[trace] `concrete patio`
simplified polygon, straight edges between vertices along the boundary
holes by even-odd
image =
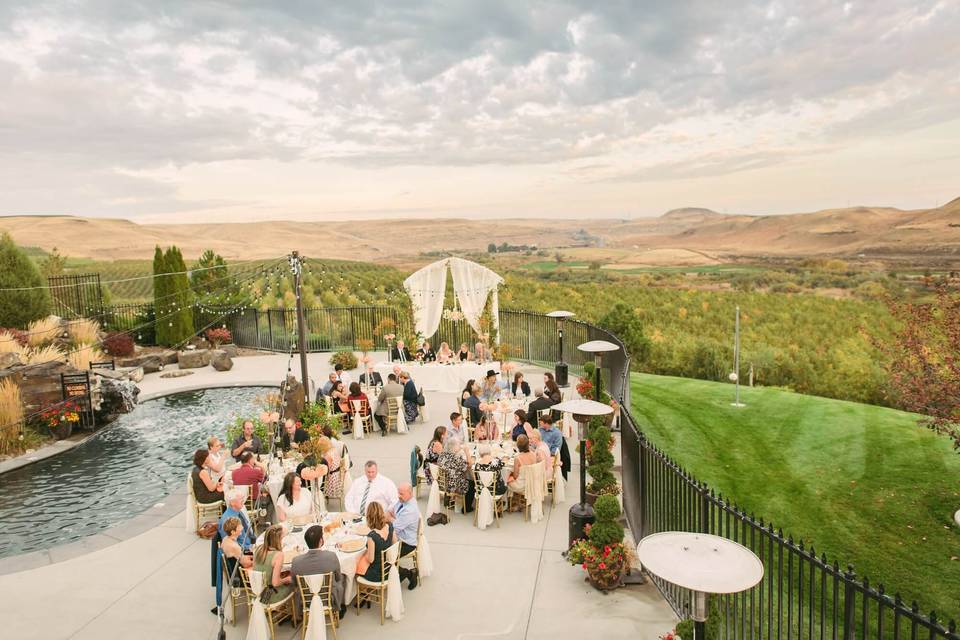
[[[586,584],[582,570],[569,566],[561,556],[567,540],[567,512],[578,491],[576,459],[567,489],[568,501],[547,510],[547,517],[538,524],[525,523],[519,514],[507,514],[500,527],[480,531],[472,526],[472,517],[456,514],[448,525],[427,528],[437,571],[413,591],[403,590],[406,615],[399,623],[388,620],[381,629],[376,612],[350,610],[338,634],[342,638],[361,638],[380,633],[394,638],[540,638],[587,637],[655,639],[674,626],[676,618],[653,585],[630,586],[605,595]],[[181,494],[167,498],[160,513],[137,517],[132,527],[122,525],[93,537],[97,542],[84,540],[28,558],[0,559],[0,616],[4,621],[4,637],[28,639],[135,637],[140,638],[215,638],[218,624],[209,611],[214,599],[209,582],[210,543],[184,531]],[[455,405],[454,394],[428,393],[429,422],[413,425],[410,434],[348,441],[353,459],[359,463],[370,458],[378,461],[382,473],[398,482],[409,477],[409,454],[414,444],[425,445],[435,425],[444,423]],[[276,385],[287,370],[288,358],[284,355],[236,358],[233,371],[222,373],[208,368],[183,378],[163,379],[152,373],[141,382],[142,399],[208,386]],[[310,354],[310,370],[314,380],[322,380],[330,369],[327,354]],[[242,612],[236,627],[227,626],[227,638],[244,638],[247,616]],[[277,638],[298,638],[300,633],[287,623],[278,629]],[[419,505],[426,509],[425,491]]]

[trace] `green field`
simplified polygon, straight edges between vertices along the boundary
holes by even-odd
[[[733,385],[678,378],[632,374],[632,411],[649,439],[698,478],[758,517],[762,517],[842,564],[851,563],[859,575],[869,577],[872,585],[882,581],[888,593],[899,592],[907,602],[917,600],[925,612],[934,609],[941,619],[960,616],[960,529],[952,524],[952,515],[960,506],[960,460],[947,439],[917,425],[915,415],[884,408],[761,388],[741,389],[746,408],[732,408]]]

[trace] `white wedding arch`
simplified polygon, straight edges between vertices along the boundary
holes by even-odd
[[[459,258],[451,257],[432,263],[415,272],[404,281],[404,287],[411,299],[416,332],[427,339],[433,336],[439,327],[443,312],[448,269],[452,275],[455,299],[468,324],[478,335],[482,335],[480,319],[487,302],[488,296],[492,295],[491,305],[492,325],[495,330],[496,342],[499,343],[499,308],[498,287],[505,281],[497,273],[482,265]]]

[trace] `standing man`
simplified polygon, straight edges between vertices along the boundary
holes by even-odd
[[[348,388],[352,381],[352,376],[345,370],[343,364],[337,363],[334,368],[334,374],[337,380],[343,381],[345,389]]]
[[[388,512],[388,516],[394,525],[394,531],[401,542],[400,559],[417,550],[419,524],[421,515],[410,483],[402,483],[398,488],[398,500]],[[419,576],[416,570],[403,568],[398,565],[400,580],[409,579],[409,590],[417,588]]]
[[[398,501],[398,491],[396,486],[390,479],[378,474],[378,467],[376,461],[370,460],[365,463],[364,468],[365,478],[353,482],[344,500],[346,511],[365,516],[367,507],[372,502],[379,502],[386,512]]]

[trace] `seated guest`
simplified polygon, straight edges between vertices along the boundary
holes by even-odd
[[[507,479],[508,487],[515,492],[520,493],[524,493],[524,484],[520,477],[520,470],[523,466],[538,463],[537,454],[529,450],[529,438],[525,435],[521,435],[517,440],[517,448],[518,452],[514,459],[514,465],[512,470]]]
[[[348,388],[352,382],[352,378],[349,372],[345,371],[343,364],[337,363],[334,367],[334,373],[337,379],[343,382],[344,386]]]
[[[313,499],[310,490],[302,486],[302,479],[294,472],[290,472],[284,478],[281,491],[276,503],[276,508],[278,521],[283,522],[291,518],[310,515],[313,511]]]
[[[253,527],[245,510],[246,494],[244,490],[235,488],[227,495],[227,507],[218,522],[219,532],[221,539],[226,538],[228,534],[225,526],[228,519],[233,518],[239,520],[242,530],[236,539],[237,543],[245,550],[249,549],[253,546],[256,536]]]
[[[288,451],[291,449],[298,449],[300,444],[307,442],[310,438],[309,433],[301,427],[291,418],[286,418],[284,425],[284,430],[281,439],[281,450]]]
[[[469,349],[467,343],[462,343],[456,355],[460,362],[470,361],[474,360],[474,355]]]
[[[522,435],[528,436],[533,429],[527,421],[527,415],[525,411],[521,409],[517,409],[513,415],[513,426],[511,430],[511,439],[514,441],[518,441],[519,437]]]
[[[370,581],[381,582],[384,578],[382,563],[383,552],[397,541],[392,522],[388,521],[384,507],[378,502],[372,502],[365,508],[366,523],[370,530],[367,536],[367,550],[357,561],[356,575],[361,576]]]
[[[210,453],[208,449],[198,449],[193,456],[193,468],[191,472],[194,496],[198,503],[207,504],[222,501],[224,497],[222,481],[214,480],[206,463]]]
[[[468,441],[466,429],[464,423],[463,416],[457,412],[450,413],[450,425],[447,429],[448,437],[456,439],[462,444]]]
[[[473,393],[473,388],[475,384],[475,380],[470,378],[467,382],[461,393],[460,399],[461,403],[469,398]]]
[[[428,341],[424,341],[421,347],[416,351],[416,358],[423,362],[432,362],[436,361],[437,357],[430,344]]]
[[[266,604],[275,604],[287,598],[292,593],[291,576],[283,573],[283,550],[282,541],[284,533],[283,527],[278,524],[270,527],[264,534],[263,544],[259,546],[255,552],[253,570],[265,573],[265,585],[269,584],[275,587],[276,591],[268,597]]]
[[[480,407],[481,403],[480,393],[481,391],[480,386],[474,383],[472,386],[470,395],[462,401],[461,406],[466,409],[470,409],[471,424],[477,424],[483,414],[483,413]]]
[[[555,381],[552,373],[546,372],[544,375],[544,382],[545,396],[549,398],[554,404],[560,403],[562,400],[562,394],[558,386]]]
[[[498,440],[500,436],[499,432],[499,428],[495,419],[491,418],[484,414],[480,416],[480,420],[476,425],[474,429],[474,441],[480,442]]]
[[[497,377],[497,373],[492,369],[487,371],[481,390],[480,397],[483,402],[490,403],[495,401],[499,395],[501,390]]]
[[[400,554],[401,558],[415,551],[417,547],[420,518],[420,511],[410,483],[403,483],[398,486],[398,501],[392,506],[387,515],[389,519],[393,524],[396,533],[401,543]],[[400,567],[398,562],[400,580],[409,579],[409,590],[416,589],[418,582],[418,575],[416,570]]]
[[[474,350],[476,361],[481,364],[492,359],[487,349],[483,342],[477,342],[475,345],[475,352]]]
[[[473,483],[470,471],[472,462],[469,452],[469,448],[460,441],[449,437],[444,444],[444,449],[438,459],[438,465],[446,473],[446,485],[445,489],[447,493],[459,494],[464,496],[465,514],[473,511],[474,494]]]
[[[435,430],[432,438],[428,444],[426,450],[424,457],[424,472],[428,483],[432,483],[433,480],[429,465],[438,463],[439,456],[442,452],[444,443],[447,438],[447,428],[443,426],[438,426]]]
[[[330,393],[330,397],[333,410],[333,413],[349,413],[350,411],[349,396],[343,382],[338,380],[334,384]]]
[[[231,475],[234,485],[239,486],[250,486],[251,496],[253,500],[258,500],[260,486],[264,479],[265,474],[263,470],[254,464],[254,455],[248,451],[243,453],[241,460],[241,466],[233,471]]]
[[[209,470],[212,478],[217,481],[221,480],[224,474],[225,470],[226,457],[223,451],[223,444],[215,435],[208,438],[207,444],[209,455],[204,463],[205,467]]]
[[[549,448],[551,455],[556,455],[559,451],[563,440],[563,436],[560,432],[554,425],[554,419],[548,413],[540,417],[539,424],[539,429],[543,441]]]
[[[404,340],[398,340],[395,347],[391,348],[391,361],[393,362],[398,361],[402,363],[408,362],[412,360],[410,352],[405,345]]]
[[[548,409],[555,404],[548,398],[544,396],[543,388],[537,388],[535,391],[535,399],[528,404],[527,411],[529,416],[535,420],[539,414],[539,413]]]
[[[404,416],[407,423],[411,423],[415,422],[419,414],[419,405],[418,403],[419,393],[413,381],[410,376],[409,372],[403,370],[399,380],[404,388],[403,394]]]
[[[329,396],[332,390],[334,385],[338,380],[338,378],[335,372],[331,372],[328,376],[328,380],[323,385],[317,393],[316,400],[319,403],[323,401],[322,396]]]
[[[378,473],[378,467],[375,461],[370,460],[365,463],[364,468],[365,477],[354,480],[344,500],[344,507],[347,512],[361,514],[365,513],[369,504],[373,502],[379,503],[385,510],[394,504],[398,497],[397,487],[391,480]]]
[[[263,444],[259,436],[254,433],[254,423],[250,420],[244,420],[242,427],[242,432],[234,441],[231,448],[231,454],[237,461],[241,461],[243,453],[248,452],[257,455],[265,452],[263,448]]]
[[[237,540],[243,529],[240,520],[236,517],[231,516],[224,521],[221,527],[222,532],[221,537],[220,549],[225,561],[227,577],[220,570],[217,574],[216,593],[216,603],[222,602],[222,591],[224,579],[232,578],[233,586],[238,587],[242,585],[242,579],[236,566],[238,562],[243,570],[253,567],[253,556],[246,553]],[[210,612],[218,614],[218,607],[216,605]]]
[[[548,446],[543,441],[540,431],[533,429],[529,435],[529,447],[537,456],[538,461],[542,461],[545,462],[545,467],[549,469],[552,465],[552,457]]]
[[[372,387],[378,387],[383,386],[384,382],[380,373],[371,369],[368,370],[368,371],[360,375],[359,380],[360,384]]]
[[[370,402],[368,397],[361,391],[360,384],[356,382],[354,382],[349,385],[349,393],[348,398],[351,417],[354,412],[354,401],[360,401],[361,405],[360,416],[366,416],[370,414]]]
[[[397,374],[392,373],[388,375],[388,381],[381,391],[378,400],[378,405],[375,414],[375,419],[379,425],[384,436],[386,435],[386,429],[388,413],[388,398],[394,397],[401,398],[404,394],[404,386],[399,383]]]
[[[525,381],[522,373],[518,371],[514,376],[514,379],[510,390],[512,395],[518,397],[521,395],[528,397],[532,394],[528,383]]]
[[[437,352],[437,362],[443,364],[449,363],[454,361],[454,353],[450,348],[447,342],[441,342],[440,347]]]
[[[502,471],[504,464],[502,459],[492,457],[492,447],[488,444],[481,444],[478,448],[478,458],[473,467],[475,471],[487,471],[494,472],[496,479],[496,486],[495,490],[497,495],[501,495],[505,493],[507,489],[502,476]]]
[[[331,600],[330,605],[334,610],[338,610],[341,619],[347,610],[344,599],[346,580],[342,573],[339,559],[336,553],[322,549],[323,543],[323,526],[313,525],[307,529],[303,536],[307,547],[307,552],[294,558],[290,566],[290,576],[294,582],[298,576],[316,575],[320,574],[331,573]]]

